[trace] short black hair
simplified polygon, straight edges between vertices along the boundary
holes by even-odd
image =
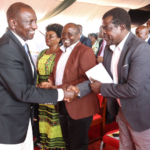
[[[95,33],[91,33],[90,36],[94,36],[97,41],[97,34]]]
[[[28,5],[24,3],[18,2],[16,3],[14,3],[8,8],[7,13],[7,20],[10,18],[16,18],[19,13],[20,15],[20,10],[23,8],[32,9],[33,11],[32,7],[31,7]]]
[[[104,19],[109,16],[112,16],[113,17],[112,22],[115,26],[118,26],[122,24],[125,24],[127,30],[130,31],[131,27],[131,19],[127,11],[121,8],[117,7],[117,8],[112,9],[107,12],[103,15],[102,19]]]
[[[46,32],[50,31],[54,31],[57,35],[58,38],[61,38],[61,35],[63,27],[62,25],[55,23],[53,24],[51,24],[46,27]],[[61,43],[62,43],[60,39],[59,45]]]

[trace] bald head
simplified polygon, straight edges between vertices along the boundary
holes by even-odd
[[[79,29],[78,25],[77,25],[74,23],[69,23],[65,25],[64,28],[70,28],[74,29],[77,33],[80,33],[80,29]]]
[[[21,10],[21,9],[25,8],[26,9],[32,9],[33,11],[32,7],[29,6],[29,5],[19,2],[13,4],[8,8],[7,13],[7,20],[9,20],[11,18],[18,18],[16,17],[20,14]]]
[[[146,40],[148,37],[149,31],[147,27],[145,26],[139,26],[136,30],[136,35],[140,38],[144,40]]]

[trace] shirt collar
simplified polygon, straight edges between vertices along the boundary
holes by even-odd
[[[122,51],[122,50],[127,38],[128,38],[130,32],[128,32],[128,33],[124,38],[119,44],[117,47],[114,45],[110,45],[110,48],[113,52],[118,46],[121,51]]]
[[[79,41],[77,41],[77,42],[66,48],[63,44],[60,48],[63,52],[66,52],[68,48],[72,50],[73,50],[76,45],[77,45]]]
[[[25,41],[15,33],[11,30],[10,30],[16,37],[20,42],[22,45],[23,46],[28,42],[26,41]]]
[[[148,38],[144,41],[148,42],[149,38]]]

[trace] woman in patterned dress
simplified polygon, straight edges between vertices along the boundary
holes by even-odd
[[[92,33],[91,32],[90,37],[92,44],[92,48],[94,52],[95,56],[96,55],[99,47],[99,43],[101,39],[102,38],[97,39],[97,34],[96,33]]]
[[[65,143],[64,143],[61,131],[61,129],[59,121],[58,114],[55,110],[55,109],[54,105],[49,105],[39,104],[39,122],[40,142],[43,150],[64,150],[65,148]],[[37,61],[37,71],[38,77],[37,84],[41,84],[43,82],[47,82],[50,74],[53,70],[53,68],[55,60],[55,53],[58,51],[61,44],[61,40],[60,39],[63,26],[62,26],[58,24],[51,24],[46,27],[46,36],[45,38],[47,46],[49,46],[49,49],[43,50],[39,55]]]

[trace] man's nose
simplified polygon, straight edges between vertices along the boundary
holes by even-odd
[[[32,27],[33,29],[37,29],[38,27],[36,22],[34,22],[33,24],[32,22]]]

